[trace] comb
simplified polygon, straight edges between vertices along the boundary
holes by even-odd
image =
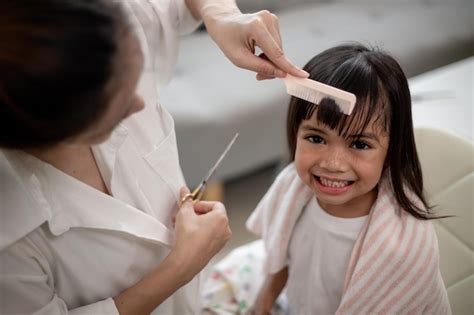
[[[321,83],[317,81],[305,78],[299,78],[288,74],[283,79],[286,87],[287,93],[291,95],[315,104],[319,104],[323,98],[331,98],[345,115],[350,115],[356,103],[356,96],[353,94],[337,88]]]

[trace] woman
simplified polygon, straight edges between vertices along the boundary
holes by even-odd
[[[234,64],[256,71],[258,79],[284,76],[286,72],[301,76],[307,75],[292,65],[282,53],[277,19],[267,11],[243,16],[233,2],[194,0],[159,1],[59,0],[23,0],[0,3],[0,197],[1,202],[0,271],[1,313],[78,314],[190,314],[198,312],[197,274],[231,237],[224,206],[218,202],[184,202],[178,210],[177,203],[188,191],[179,167],[173,121],[167,111],[158,102],[157,88],[169,80],[175,60],[178,34],[194,29],[202,17],[209,33]],[[260,46],[272,62],[253,56],[254,45]]]

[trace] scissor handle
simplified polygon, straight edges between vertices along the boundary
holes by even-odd
[[[179,202],[179,207],[181,207],[184,202],[189,199],[191,199],[194,203],[200,201],[204,192],[206,185],[206,183],[202,183],[196,187],[191,193],[187,193]]]

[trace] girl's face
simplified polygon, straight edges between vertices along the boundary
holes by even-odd
[[[298,130],[295,157],[295,164],[299,177],[314,191],[321,207],[334,216],[350,218],[367,215],[377,196],[377,186],[383,170],[388,148],[388,135],[384,133],[371,121],[362,134],[349,134],[345,138],[339,135],[337,130],[332,130],[328,126],[317,121],[314,114],[309,120],[303,120]]]

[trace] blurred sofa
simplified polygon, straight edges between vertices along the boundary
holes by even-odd
[[[429,203],[434,206],[434,210],[439,214],[453,216],[434,222],[438,238],[440,251],[440,268],[447,290],[453,314],[465,315],[474,314],[474,234],[473,227],[474,159],[474,144],[472,140],[445,130],[425,127],[415,129],[415,137],[418,151],[423,171],[423,178]],[[449,144],[449,150],[440,150],[440,143]],[[450,167],[440,167],[440,160],[445,165]]]
[[[183,38],[174,77],[169,86],[162,92],[161,99],[175,119],[180,161],[188,185],[193,186],[198,182],[222,151],[235,132],[239,132],[240,136],[215,176],[222,180],[235,178],[266,165],[286,158],[285,119],[289,96],[285,94],[284,84],[279,80],[256,82],[254,73],[236,69],[224,56],[203,30]],[[349,41],[356,41],[372,46],[378,46],[395,56],[409,77],[464,58],[473,54],[474,41],[473,28],[473,0],[468,0],[351,0],[239,0],[239,6],[244,13],[266,8],[278,15],[285,52],[292,61],[301,67],[314,55],[329,47]]]

